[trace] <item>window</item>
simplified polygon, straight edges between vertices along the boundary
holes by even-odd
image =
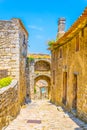
[[[25,35],[23,35],[23,44],[26,44],[25,39]]]
[[[77,35],[76,38],[76,51],[79,51],[79,35]]]
[[[55,70],[53,70],[53,84],[55,84]]]
[[[62,58],[62,48],[60,48],[60,51],[59,58]]]
[[[26,39],[25,35],[23,35],[23,39],[22,42],[23,40],[22,47],[22,54],[25,58],[27,54],[27,46],[26,41],[25,37]]]
[[[54,63],[55,59],[55,52],[53,52],[52,56],[52,60]]]
[[[81,33],[82,37],[84,37],[84,28],[82,28]]]

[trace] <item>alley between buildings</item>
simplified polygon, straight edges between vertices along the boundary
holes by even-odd
[[[3,130],[5,129],[6,130],[87,130],[87,124],[86,124],[80,120],[76,118],[71,114],[67,112],[64,112],[62,108],[54,105],[55,104],[50,103],[50,101],[48,100],[43,99],[43,100],[32,101],[32,102],[23,106],[22,107],[22,108],[19,115],[18,115],[16,119],[9,123],[9,126],[4,128]]]

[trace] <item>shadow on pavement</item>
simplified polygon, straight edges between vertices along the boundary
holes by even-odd
[[[74,110],[73,111],[72,113],[71,112],[69,112],[62,107],[54,104],[53,102],[50,101],[48,101],[49,105],[55,105],[57,107],[57,109],[59,112],[64,112],[64,116],[68,118],[68,117],[71,119],[79,126],[79,128],[75,128],[75,130],[87,130],[87,123],[83,122],[81,119],[78,118],[78,117],[76,117],[76,114]],[[73,114],[72,114],[73,113]]]

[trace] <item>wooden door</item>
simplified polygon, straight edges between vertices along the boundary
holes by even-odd
[[[63,102],[66,106],[67,96],[67,72],[64,72],[63,75]]]
[[[74,79],[73,88],[73,106],[71,106],[75,109],[77,109],[77,75],[74,75]]]

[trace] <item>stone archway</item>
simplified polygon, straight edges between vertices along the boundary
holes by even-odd
[[[31,100],[34,99],[34,94],[35,88],[34,88],[37,81],[42,80],[46,81],[49,87],[51,82],[50,80],[52,79],[50,79],[51,75],[50,68],[51,70],[51,59],[50,55],[46,54],[30,54],[29,57],[29,87],[30,93],[29,91],[29,96]]]
[[[34,87],[36,88],[34,88],[36,92],[34,97],[37,98],[41,99],[43,96],[44,94],[45,96],[45,98],[49,98],[50,100],[50,94],[51,96],[50,91],[51,81],[50,77],[49,77],[46,75],[40,75],[36,77],[35,76],[34,83]],[[39,84],[37,87],[36,83],[39,81],[42,81],[42,84]],[[47,83],[47,85],[43,85],[45,84],[46,81]],[[36,91],[39,90],[38,92]]]

